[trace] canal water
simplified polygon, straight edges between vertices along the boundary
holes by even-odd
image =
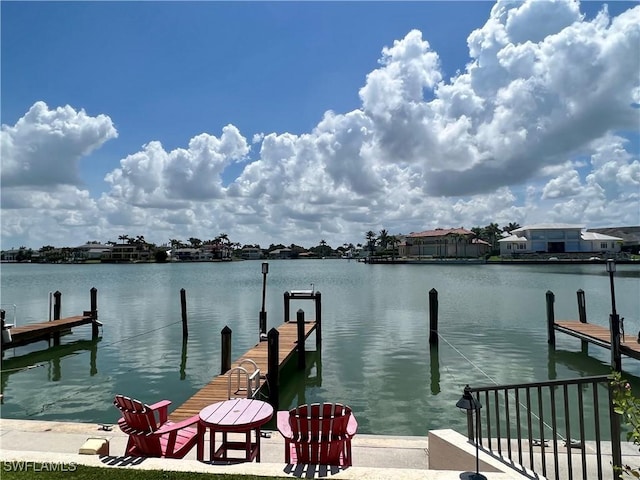
[[[348,260],[318,260],[270,261],[265,298],[269,329],[283,322],[283,292],[294,289],[314,289],[322,293],[323,337],[321,352],[309,353],[306,371],[289,370],[281,382],[281,409],[304,403],[327,401],[347,403],[354,409],[362,433],[398,435],[425,435],[429,429],[452,428],[465,432],[466,418],[455,406],[466,384],[476,386],[609,374],[609,351],[592,345],[587,356],[581,352],[580,340],[558,333],[555,351],[547,345],[545,292],[554,291],[556,319],[578,319],[576,290],[585,290],[588,322],[607,326],[611,305],[609,278],[603,265],[370,265]],[[237,358],[257,342],[263,279],[259,260],[227,263],[52,265],[28,264],[3,264],[1,268],[1,302],[9,320],[15,318],[18,325],[49,319],[49,293],[62,291],[62,317],[76,315],[90,308],[90,287],[98,288],[99,320],[104,324],[98,342],[91,341],[91,326],[82,327],[63,337],[61,346],[46,350],[46,342],[4,351],[2,366],[2,417],[11,418],[115,423],[118,414],[111,402],[116,392],[151,402],[168,397],[177,407],[220,372],[220,331],[226,326],[232,329],[232,358]],[[615,275],[616,306],[628,336],[636,338],[640,329],[640,267],[620,264]],[[430,351],[428,341],[428,292],[433,288],[439,292],[439,349]],[[180,302],[180,288],[187,291],[189,339],[183,350]],[[623,359],[624,375],[636,386],[640,385],[640,361]],[[291,304],[292,318],[300,308],[313,318],[313,302],[300,300]],[[312,336],[307,348],[316,348]]]

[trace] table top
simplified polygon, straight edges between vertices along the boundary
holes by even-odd
[[[237,431],[239,429],[244,429],[255,428],[269,421],[273,415],[273,407],[269,404],[260,400],[241,398],[214,403],[201,410],[199,414],[200,422],[217,430]]]

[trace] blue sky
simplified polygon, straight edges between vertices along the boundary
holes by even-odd
[[[603,15],[601,2],[540,1],[536,6],[526,2],[85,2],[1,2],[2,248],[77,245],[90,240],[116,240],[120,234],[141,235],[156,243],[192,237],[210,239],[223,232],[240,243],[316,245],[321,238],[333,245],[363,242],[365,231],[385,228],[395,235],[432,228],[551,221],[597,226],[639,224],[640,169],[638,135],[640,16],[637,2],[611,2]]]

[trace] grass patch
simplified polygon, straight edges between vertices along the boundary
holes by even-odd
[[[111,467],[94,467],[75,464],[22,462],[3,461],[1,474],[2,480],[48,480],[52,479],[95,480],[187,480],[191,479],[200,480],[263,480],[267,479],[286,480],[286,477],[268,477],[251,475],[180,472],[153,470],[145,470]]]

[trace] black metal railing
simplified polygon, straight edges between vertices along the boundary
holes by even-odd
[[[468,411],[468,438],[473,442],[477,434],[480,448],[493,455],[520,472],[533,478],[538,475],[559,480],[581,478],[585,480],[602,479],[605,469],[614,468],[613,478],[619,478],[614,469],[621,466],[621,435],[620,416],[613,411],[611,378],[606,375],[573,379],[521,384],[504,385],[469,388],[482,406],[476,417],[476,426],[473,421],[473,411]],[[609,452],[605,445],[610,440],[610,459],[603,465],[604,451]],[[587,447],[595,454],[587,466]]]

